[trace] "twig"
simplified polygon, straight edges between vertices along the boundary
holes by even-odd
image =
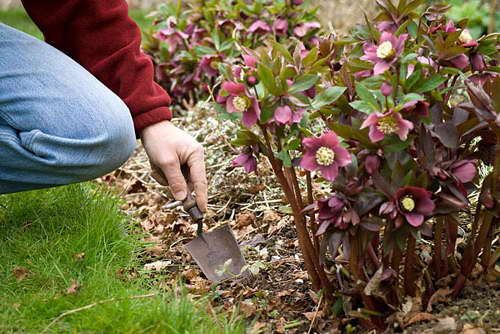
[[[41,333],[41,334],[45,333],[48,329],[58,321],[60,320],[66,316],[84,310],[92,308],[98,305],[106,303],[120,300],[131,299],[140,299],[152,297],[153,297],[159,294],[157,293],[150,293],[150,294],[134,296],[130,297],[118,298],[111,298],[99,301],[88,305],[67,311],[61,314],[52,321]]]
[[[321,305],[323,298],[324,295],[322,294],[320,297],[320,299],[317,306],[316,305],[316,310],[312,320],[308,331],[307,334],[310,334],[315,322],[317,315],[319,311],[319,309]]]

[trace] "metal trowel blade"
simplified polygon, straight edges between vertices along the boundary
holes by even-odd
[[[243,254],[242,254],[232,230],[227,224],[215,230],[202,234],[185,245],[186,248],[208,279],[216,282],[242,274],[241,272],[246,263]],[[243,274],[249,274],[246,270]]]

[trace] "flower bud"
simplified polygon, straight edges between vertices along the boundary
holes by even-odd
[[[304,0],[292,0],[293,5],[299,6],[303,4],[304,2]]]
[[[251,86],[256,86],[254,85],[258,84],[258,79],[254,76],[250,76],[248,77],[247,78],[247,83]]]
[[[479,53],[473,53],[475,54],[471,55],[471,61],[472,69],[475,71],[483,71],[486,67],[485,61],[483,56]]]
[[[385,82],[383,82],[381,86],[381,91],[384,96],[387,97],[391,95],[393,90],[391,85],[389,83]]]
[[[375,172],[380,168],[380,159],[375,155],[369,155],[365,160],[365,170],[366,170],[368,174],[372,175]]]

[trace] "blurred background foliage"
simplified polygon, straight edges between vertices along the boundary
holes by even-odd
[[[488,31],[488,27],[492,18],[491,31],[500,32],[500,0],[447,0],[447,2],[453,6],[448,15],[452,19],[458,21],[465,19],[469,19],[469,28],[475,38]],[[323,23],[328,26],[330,25],[333,29],[344,32],[356,24],[363,22],[363,13],[366,13],[369,17],[375,8],[375,0],[307,0],[310,2],[321,7],[320,13]],[[131,14],[140,25],[148,24],[143,15],[160,3],[178,0],[128,0],[132,9]],[[0,0],[0,22],[9,23],[7,20],[17,20],[21,19],[22,12],[13,17],[6,18],[5,12],[6,8],[19,7],[20,0]],[[442,2],[444,1],[426,0],[430,3]],[[28,24],[27,29],[32,29]],[[188,2],[191,0],[181,0]]]

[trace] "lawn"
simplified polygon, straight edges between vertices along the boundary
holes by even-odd
[[[166,291],[157,290],[148,280],[146,275],[136,274],[142,245],[134,231],[134,222],[120,213],[117,198],[95,185],[87,183],[46,190],[23,193],[0,197],[0,309],[0,333],[39,333],[45,329],[50,333],[67,332],[144,333],[243,333],[243,329],[236,321],[206,313],[206,304],[204,300],[194,302],[188,299],[180,287]],[[62,313],[111,298],[115,299],[66,316],[51,324]]]

